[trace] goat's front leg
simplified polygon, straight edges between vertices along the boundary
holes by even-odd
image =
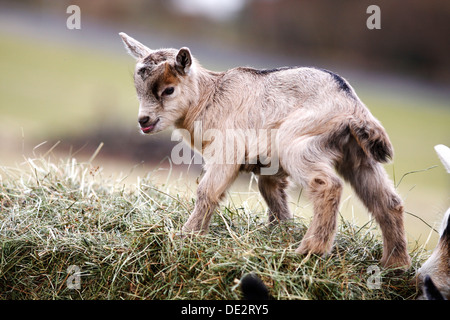
[[[182,229],[182,233],[207,234],[212,215],[219,202],[223,197],[228,188],[235,179],[239,171],[239,167],[235,165],[212,165],[206,168],[205,169],[205,173],[200,182],[197,191],[197,199],[195,207]]]

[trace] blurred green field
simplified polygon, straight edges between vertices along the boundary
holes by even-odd
[[[112,131],[135,127],[138,105],[132,82],[133,60],[124,51],[122,55],[102,53],[74,46],[43,43],[37,39],[22,40],[0,33],[0,165],[4,165],[22,157],[25,144],[37,144],[48,139],[58,140],[73,135],[79,135],[106,122]],[[386,128],[394,145],[396,153],[394,163],[386,166],[388,172],[397,185],[404,174],[437,166],[429,170],[406,175],[397,188],[405,200],[406,211],[420,217],[432,226],[436,226],[449,203],[450,177],[443,168],[433,148],[437,144],[450,144],[450,107],[448,102],[431,94],[424,96],[413,90],[403,91],[388,87],[372,86],[368,78],[364,83],[356,82],[347,77],[362,99]],[[426,241],[431,229],[417,218],[407,214],[408,232],[412,240]],[[354,214],[353,204],[347,207],[344,202],[343,209],[349,216]],[[432,232],[431,243],[436,241],[436,234]]]
[[[132,80],[132,64],[126,55],[120,57],[76,47],[45,43],[32,39],[20,40],[0,34],[0,93],[1,127],[15,130],[19,127],[23,127],[25,136],[29,135],[34,138],[43,139],[49,136],[60,135],[80,134],[84,128],[97,125],[103,121],[114,119],[122,121],[117,126],[129,126],[128,120],[134,125],[137,105]]]

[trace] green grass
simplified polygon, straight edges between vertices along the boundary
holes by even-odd
[[[20,167],[0,169],[0,299],[241,299],[238,281],[247,272],[254,272],[260,276],[276,299],[412,299],[416,294],[416,289],[412,282],[415,271],[425,258],[423,249],[417,248],[412,251],[413,267],[404,273],[394,270],[381,270],[381,289],[369,289],[369,267],[378,265],[381,256],[382,244],[373,231],[374,223],[359,227],[344,219],[340,220],[338,234],[332,254],[325,258],[314,256],[299,256],[294,253],[306,230],[309,221],[297,219],[272,228],[267,227],[264,212],[228,203],[222,206],[215,215],[208,235],[194,238],[179,238],[177,233],[193,208],[195,200],[184,193],[178,193],[176,185],[154,185],[150,177],[139,179],[135,185],[125,187],[121,180],[104,176],[101,168],[69,159],[56,163],[41,159],[29,160]],[[73,275],[68,270],[74,264],[81,272],[80,289],[68,287]]]
[[[103,122],[110,121],[115,124],[114,130],[134,125],[138,106],[132,81],[133,59],[124,53],[122,59],[111,54],[90,51],[74,46],[41,42],[27,37],[21,41],[0,33],[0,71],[0,109],[2,116],[0,123],[3,130],[8,129],[16,131],[18,127],[23,129],[25,137],[37,140],[55,136],[63,137],[76,134],[80,135],[86,129],[97,126]]]
[[[447,176],[434,150],[434,146],[438,144],[450,145],[450,104],[446,101],[432,96],[424,97],[417,94],[404,95],[387,90],[383,92],[369,91],[362,89],[360,95],[363,100],[382,123],[389,134],[395,149],[395,168],[398,180],[402,174],[409,172],[428,168],[435,165],[439,167],[424,174],[411,176],[405,182],[409,180],[413,183],[423,183],[438,189],[449,187]]]

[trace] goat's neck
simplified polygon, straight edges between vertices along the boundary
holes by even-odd
[[[216,91],[218,81],[224,74],[210,71],[199,66],[196,72],[195,78],[197,89],[197,98],[191,102],[187,109],[187,111],[185,115],[178,124],[177,127],[179,127],[188,130],[193,137],[194,123],[196,121],[205,121],[205,115],[206,109],[213,103],[213,98]]]

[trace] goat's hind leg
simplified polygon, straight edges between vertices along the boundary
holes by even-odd
[[[367,157],[362,151],[357,148],[353,148],[353,153],[349,151],[341,164],[337,166],[338,171],[351,185],[360,199],[371,213],[381,228],[383,239],[383,255],[381,260],[381,264],[386,267],[410,267],[410,258],[407,251],[407,242],[404,228],[402,199],[399,196],[381,164]]]
[[[312,173],[308,182],[307,190],[313,203],[314,213],[312,221],[301,243],[296,252],[302,254],[306,254],[311,253],[323,256],[331,252],[337,228],[337,220],[340,200],[343,186],[341,181],[333,171],[325,169],[326,165],[322,168]]]
[[[285,176],[281,176],[260,175],[258,179],[258,186],[259,190],[265,201],[268,207],[268,220],[270,224],[278,222],[292,218],[287,201],[287,195],[285,190],[287,187],[287,181]]]
[[[315,136],[309,137],[301,137],[293,141],[283,149],[280,157],[282,166],[295,183],[304,187],[313,204],[314,213],[312,221],[301,243],[296,252],[302,254],[306,254],[311,253],[319,255],[326,255],[331,251],[337,229],[337,219],[339,206],[343,185],[340,179],[335,172],[332,166],[334,155],[323,148],[322,138]]]

